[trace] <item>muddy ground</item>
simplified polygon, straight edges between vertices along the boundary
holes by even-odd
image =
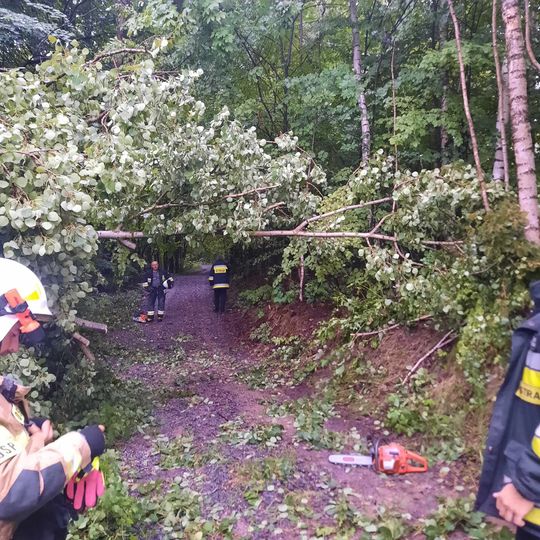
[[[421,519],[436,510],[438,497],[460,496],[464,494],[461,478],[451,471],[434,466],[427,473],[401,476],[384,476],[366,468],[353,468],[329,464],[330,449],[317,449],[296,439],[293,416],[271,417],[267,414],[269,404],[285,403],[292,398],[308,396],[312,389],[309,385],[293,388],[252,389],[239,380],[238,374],[265,362],[264,355],[256,354],[253,345],[246,336],[246,319],[241,311],[230,310],[221,317],[212,310],[212,296],[205,273],[192,275],[178,276],[173,290],[168,292],[165,321],[114,331],[110,337],[124,347],[158,353],[173,359],[160,363],[135,362],[119,373],[121,377],[142,380],[145,384],[170,392],[164,403],[158,404],[154,413],[158,426],[136,435],[121,447],[123,467],[132,486],[154,480],[164,480],[163,486],[182,478],[183,484],[203,495],[203,508],[210,513],[234,519],[233,538],[260,539],[342,538],[335,506],[345,497],[357,511],[371,517],[379,515],[383,508],[417,528],[402,538],[420,538]],[[191,437],[189,452],[208,455],[208,460],[185,467],[163,468],[163,454],[156,450],[156,441],[173,441],[179,437]],[[341,411],[341,415],[328,419],[326,428],[341,433],[357,433],[362,437],[373,431],[375,419]],[[255,444],[240,444],[236,436],[228,437],[222,433],[237,435],[259,425],[283,425],[283,431],[276,439]],[[280,468],[284,463],[292,466],[283,474],[272,475],[272,467]],[[355,538],[369,538],[370,534],[359,530]],[[229,431],[222,426],[229,421]],[[265,462],[269,471],[263,472]]]

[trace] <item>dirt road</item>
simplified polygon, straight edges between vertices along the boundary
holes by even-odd
[[[294,393],[304,401],[291,401],[289,388],[253,389],[240,381],[239,374],[264,364],[265,359],[253,355],[248,341],[242,343],[238,330],[243,324],[242,313],[229,310],[223,317],[213,313],[211,291],[204,273],[176,277],[175,289],[168,293],[165,321],[115,332],[111,338],[134,350],[145,349],[151,355],[158,355],[158,360],[135,362],[120,376],[141,380],[167,397],[156,408],[157,427],[133,437],[122,449],[122,460],[131,484],[135,486],[162,479],[162,489],[175,482],[200,494],[205,519],[230,519],[233,539],[374,538],[380,524],[394,519],[397,529],[394,538],[419,538],[420,519],[436,509],[438,496],[461,495],[458,478],[437,469],[418,475],[387,477],[367,469],[336,466],[328,463],[330,450],[299,436],[299,420],[318,411],[308,407],[310,390],[306,387]],[[349,445],[360,440],[373,424],[373,419],[341,417],[334,411],[326,421],[324,434],[342,438]],[[280,405],[290,406],[285,416],[269,416],[268,411]]]

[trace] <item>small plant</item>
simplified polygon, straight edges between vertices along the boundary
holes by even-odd
[[[271,329],[270,325],[266,322],[264,322],[253,330],[250,334],[250,339],[253,341],[262,343],[267,344],[271,343]]]
[[[241,306],[248,307],[257,306],[261,304],[269,301],[272,299],[273,289],[271,285],[264,285],[254,289],[250,289],[242,291],[238,294],[238,302]]]
[[[427,540],[437,540],[446,536],[455,531],[462,531],[466,533],[468,538],[480,540],[512,540],[513,534],[506,528],[502,528],[489,524],[484,521],[484,515],[474,511],[474,499],[472,496],[467,498],[455,498],[441,499],[437,510],[427,518],[423,520],[422,531],[425,535]]]
[[[202,452],[193,446],[193,438],[190,436],[181,436],[171,440],[164,436],[159,436],[155,444],[156,450],[160,455],[160,467],[164,469],[170,469],[183,467],[196,468],[201,467],[209,463],[216,463],[220,461],[221,457],[216,451],[212,449]]]
[[[242,420],[234,420],[225,423],[220,426],[221,433],[220,438],[224,441],[236,445],[244,445],[248,444],[259,445],[264,445],[270,447],[277,446],[281,440],[284,427],[279,424],[260,424],[246,428]]]

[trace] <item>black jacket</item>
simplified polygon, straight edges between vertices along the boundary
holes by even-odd
[[[217,259],[212,266],[210,272],[208,280],[213,289],[229,288],[230,284],[230,266],[226,262],[221,259]]]
[[[168,289],[172,288],[174,284],[174,280],[168,273],[164,271],[160,268],[158,270],[160,278],[160,284],[158,288],[160,290]],[[150,268],[145,271],[143,275],[143,288],[152,288],[153,270]]]
[[[526,530],[540,538],[540,313],[536,313],[521,324],[513,333],[510,362],[505,379],[498,393],[489,429],[476,504],[477,509],[493,516],[498,516],[493,493],[500,490],[510,480],[519,492],[538,507],[524,518],[527,523]],[[531,288],[531,293],[537,306],[540,298],[536,282]]]

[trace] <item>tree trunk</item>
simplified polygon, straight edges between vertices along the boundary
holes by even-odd
[[[506,190],[509,190],[509,173],[508,152],[506,132],[507,126],[509,120],[508,99],[508,67],[506,58],[504,58],[501,69],[498,52],[496,32],[496,22],[497,0],[493,0],[492,27],[492,41],[498,91],[498,103],[496,129],[497,133],[496,147],[495,152],[492,175],[493,180],[499,182],[504,180]]]
[[[469,105],[465,67],[461,46],[461,37],[459,25],[453,4],[453,0],[447,0],[455,31],[455,39],[459,65],[460,79],[463,103],[465,113],[468,124],[476,170],[477,175],[480,186],[481,195],[485,211],[490,210],[485,183],[484,173],[480,161],[478,146],[474,125]]]
[[[440,130],[440,161],[442,165],[446,164],[450,161],[449,156],[449,148],[450,140],[448,132],[444,123],[447,119],[448,107],[448,97],[449,79],[448,70],[444,69],[442,76],[442,93],[440,105],[442,116],[442,120]],[[442,50],[447,42],[448,28],[448,24],[446,10],[444,9],[446,2],[442,2],[441,8],[441,12],[439,16],[439,40],[440,50]]]
[[[530,241],[536,244],[540,244],[540,236],[534,152],[529,119],[526,68],[524,39],[521,26],[521,20],[518,0],[502,0],[502,15],[505,26],[505,36],[509,78],[508,89],[513,142],[518,188],[519,204],[526,217],[525,237]]]
[[[356,0],[349,0],[350,17],[352,28],[353,67],[358,87],[358,95],[357,100],[360,113],[361,123],[361,135],[362,139],[361,148],[361,160],[366,161],[369,159],[371,146],[371,134],[367,106],[365,94],[362,88],[362,63],[361,58],[357,8]]]

